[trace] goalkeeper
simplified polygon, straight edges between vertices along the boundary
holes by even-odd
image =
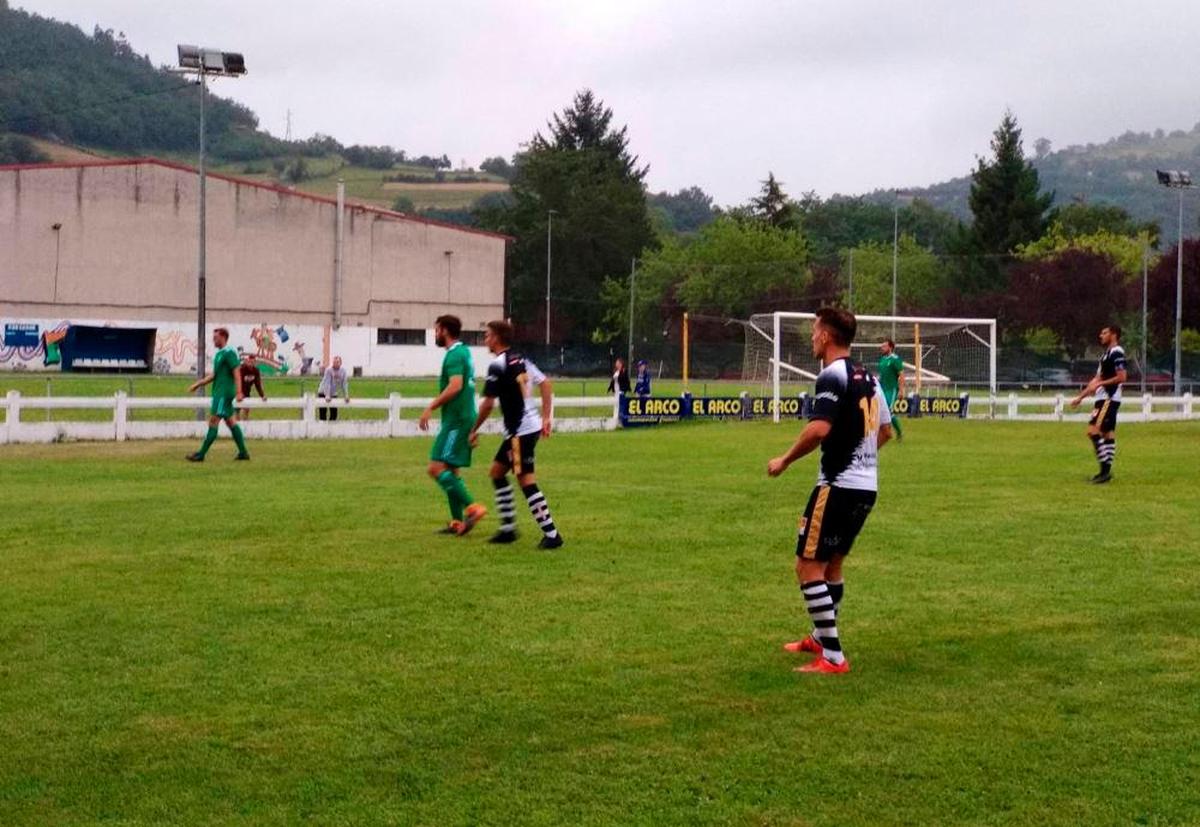
[[[905,379],[903,359],[895,352],[896,348],[893,338],[886,338],[880,347],[881,353],[877,368],[877,375],[880,386],[883,392],[890,412],[897,398],[904,396]],[[902,429],[899,415],[891,420],[897,439],[902,439]]]

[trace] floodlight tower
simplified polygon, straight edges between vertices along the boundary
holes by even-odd
[[[1177,170],[1156,170],[1158,183],[1168,188],[1178,190],[1178,226],[1177,271],[1175,320],[1174,375],[1174,392],[1177,397],[1182,394],[1181,348],[1183,263],[1183,200],[1184,190],[1193,188],[1190,172]]]
[[[179,74],[196,75],[200,90],[199,156],[198,164],[199,184],[199,245],[198,258],[197,377],[202,378],[206,372],[206,138],[205,116],[207,83],[208,77],[239,77],[247,72],[242,54],[182,44],[177,46],[178,56],[178,68],[172,71]]]

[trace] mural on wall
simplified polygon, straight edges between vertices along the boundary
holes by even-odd
[[[68,321],[61,320],[55,324],[43,326],[39,323],[20,322],[4,324],[4,341],[0,346],[0,365],[9,365],[14,370],[25,370],[29,368],[57,364],[57,342],[61,340],[70,324]],[[41,361],[41,365],[33,364]]]

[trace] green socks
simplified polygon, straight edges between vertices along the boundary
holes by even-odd
[[[902,436],[901,415],[893,412],[892,417],[892,426],[898,437]]]
[[[248,454],[245,443],[243,432],[239,425],[235,423],[230,425],[230,430],[240,455],[246,456]]]
[[[437,480],[438,485],[442,488],[448,498],[451,515],[454,520],[462,520],[464,515],[464,509],[473,503],[473,499],[467,489],[462,479],[450,470],[445,470],[438,475]]]
[[[202,457],[204,457],[218,436],[218,428],[214,426],[210,426],[207,430],[204,440],[200,449],[197,453]]]

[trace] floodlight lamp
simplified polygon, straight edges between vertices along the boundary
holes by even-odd
[[[180,68],[189,69],[199,69],[201,65],[199,47],[192,45],[181,44],[177,46],[178,58],[178,63]]]
[[[244,56],[240,53],[227,52],[223,53],[224,63],[224,72],[229,75],[244,75],[246,71]]]
[[[1171,170],[1156,170],[1156,175],[1159,183],[1164,186],[1169,187],[1192,187],[1192,179],[1189,171]]]
[[[201,53],[202,68],[206,72],[224,72],[224,54],[218,50],[204,49]]]

